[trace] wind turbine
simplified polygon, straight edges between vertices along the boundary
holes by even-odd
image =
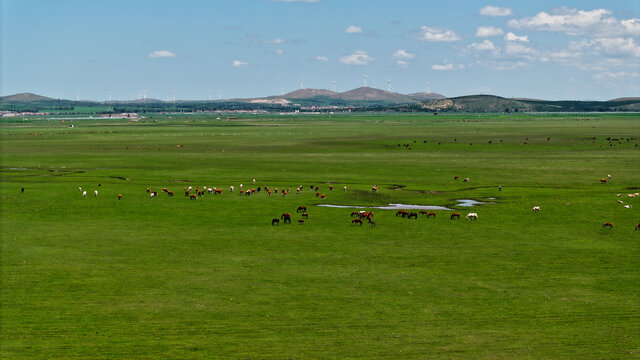
[[[146,102],[147,98],[148,91],[146,90],[144,90],[143,93],[143,102]]]
[[[427,83],[427,93],[431,93],[430,90],[431,83],[429,80]]]
[[[222,100],[221,99],[222,90],[219,90],[218,93],[218,100]]]
[[[367,80],[368,76],[367,75],[363,75],[364,83],[364,87],[367,87]]]
[[[76,91],[76,101],[79,101],[79,93],[80,92]]]
[[[172,92],[172,98],[173,102],[176,102],[176,92],[174,89]]]
[[[300,89],[304,89],[304,81],[302,75],[300,78]]]
[[[336,82],[334,79],[332,82],[332,91],[335,92],[336,92]]]
[[[285,91],[285,88],[282,88],[281,91],[281,96],[283,96]]]
[[[390,92],[391,92],[392,89],[391,84],[391,79],[388,79],[387,82],[387,91]]]

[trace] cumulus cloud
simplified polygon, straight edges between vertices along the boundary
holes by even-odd
[[[369,56],[366,51],[358,50],[351,54],[340,58],[339,61],[341,64],[352,65],[366,65],[375,59]]]
[[[351,34],[360,33],[362,32],[362,28],[352,25],[351,25],[345,29],[345,33]]]
[[[460,40],[460,37],[454,32],[448,29],[444,28],[435,28],[424,26],[422,26],[420,30],[419,39],[424,41],[445,42],[450,42]]]
[[[414,54],[401,49],[400,49],[395,52],[394,51],[393,57],[397,59],[412,59],[416,56]]]
[[[487,16],[495,17],[498,16],[507,16],[512,15],[512,10],[509,8],[505,8],[493,6],[486,6],[482,8],[481,8],[479,12],[480,15]]]
[[[157,50],[148,54],[149,57],[152,58],[163,58],[174,57],[177,55],[172,52],[167,50]]]
[[[408,67],[408,62],[406,60],[402,60],[400,59],[398,60],[397,60],[396,64],[401,67],[405,68]]]
[[[246,62],[238,60],[234,60],[232,63],[233,68],[234,67],[238,67],[238,68],[247,66],[249,64]]]
[[[481,51],[496,51],[497,49],[492,41],[488,40],[485,40],[481,43],[473,43],[468,47],[470,50]]]
[[[444,65],[438,64],[432,65],[431,69],[438,71],[445,71],[458,69],[462,69],[465,67],[462,65],[455,65],[450,63],[448,64],[442,64]]]
[[[498,36],[503,34],[503,30],[502,29],[491,26],[482,26],[477,28],[476,35],[478,37],[487,37]]]
[[[317,56],[314,58],[318,61],[325,62],[329,60],[327,56]]]
[[[529,42],[528,36],[519,36],[511,32],[509,32],[504,36],[504,40],[509,41]]]
[[[545,31],[560,32],[570,35],[584,35],[593,37],[632,36],[640,35],[640,19],[631,19],[619,21],[611,15],[611,11],[604,9],[597,9],[588,11],[566,8],[561,8],[552,13],[541,12],[532,17],[528,17],[517,20],[513,19],[508,22],[508,26],[519,29],[527,29],[539,31]]]

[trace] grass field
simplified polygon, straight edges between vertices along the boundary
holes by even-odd
[[[633,229],[640,220],[640,197],[626,197],[640,190],[640,121],[638,115],[493,115],[365,114],[346,116],[255,116],[221,121],[205,117],[156,116],[135,122],[123,120],[76,120],[72,129],[67,122],[40,120],[0,124],[0,356],[4,359],[162,359],[233,358],[242,359],[447,359],[636,359],[640,357],[640,232]],[[437,211],[436,219],[395,217],[395,211],[374,209],[376,226],[351,226],[350,209],[321,207],[315,205],[381,206],[391,203],[448,206],[452,211]],[[224,194],[190,201],[184,195],[183,187],[221,187]],[[257,192],[250,196],[237,195],[240,183],[246,187],[292,188],[289,194]],[[271,219],[287,211],[293,214],[293,224],[271,225]],[[489,203],[469,208],[455,207],[456,199],[473,199]],[[306,205],[310,217],[301,226],[296,207]],[[464,221],[467,212],[478,212],[479,221]],[[317,198],[309,186],[319,186],[326,199]],[[463,220],[449,220],[450,212],[462,212]],[[160,192],[158,198],[150,198],[146,188]],[[159,189],[171,189],[177,196],[170,198]],[[613,229],[602,229],[605,221],[613,222]],[[88,191],[84,199],[77,187]],[[607,185],[599,181],[611,175]]]

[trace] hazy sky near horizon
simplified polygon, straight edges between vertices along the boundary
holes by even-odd
[[[366,74],[368,86],[386,89],[390,78],[392,90],[402,93],[424,92],[430,82],[430,90],[450,97],[482,93],[502,96],[550,99],[603,100],[626,96],[640,96],[640,0],[600,1],[510,1],[334,0],[142,1],[109,0],[103,1],[64,0],[0,0],[0,95],[28,92],[69,99],[118,100],[140,98],[145,91],[148,97],[160,99],[207,99],[270,96],[299,89],[302,77],[305,88],[331,89],[334,80],[337,91],[346,91],[363,85]]]

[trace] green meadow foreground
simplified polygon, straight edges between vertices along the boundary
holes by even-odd
[[[640,357],[640,229],[640,197],[628,197],[640,191],[640,116],[636,115],[494,115],[369,114],[345,116],[253,116],[230,120],[193,116],[156,116],[139,120],[78,120],[70,121],[34,119],[0,120],[0,357],[4,359],[70,358],[85,359],[237,358],[242,359],[323,359],[328,358],[385,359],[631,359]],[[398,204],[445,206],[432,218],[407,219],[396,215],[396,211],[370,208]],[[222,195],[207,194],[193,201],[184,195],[185,186],[222,188]],[[351,224],[353,210],[373,210],[376,226]],[[271,225],[272,219],[291,212],[292,224]],[[456,205],[458,199],[472,199],[486,203],[468,208]],[[300,225],[298,206],[307,206],[308,218]],[[291,189],[285,198],[280,191],[267,196],[265,188]],[[249,196],[239,194],[240,183],[247,189],[262,187]],[[319,204],[362,206],[366,208],[331,208]],[[468,212],[478,213],[478,221],[464,220]],[[462,220],[450,220],[451,212],[460,212]],[[317,197],[312,185],[327,198]],[[159,193],[152,198],[146,188]],[[171,198],[161,188],[175,192]]]

